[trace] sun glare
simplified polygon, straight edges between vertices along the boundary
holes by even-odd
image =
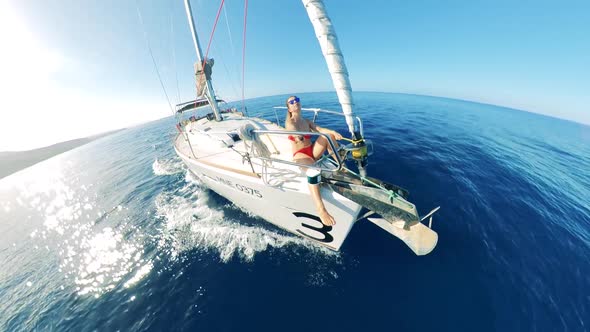
[[[56,73],[63,66],[64,60],[62,56],[56,50],[52,50],[41,44],[32,31],[27,27],[26,23],[10,5],[6,3],[0,3],[0,39],[3,45],[1,68],[3,73],[0,79],[2,84],[2,88],[8,88],[16,86],[21,87],[31,83],[34,80],[45,80],[50,78],[51,74]]]
[[[35,119],[40,112],[35,105],[43,96],[54,95],[54,84],[52,84],[51,76],[59,71],[64,64],[64,59],[58,51],[49,49],[43,46],[28,27],[25,20],[7,3],[0,2],[0,41],[4,46],[1,54],[0,69],[0,90],[5,97],[0,101],[0,107],[2,111],[0,115],[0,151],[9,150],[21,150],[35,147],[44,143],[36,135],[32,135],[27,124],[31,118]]]
[[[114,100],[108,96],[100,96],[95,93],[61,85],[58,80],[62,70],[74,64],[76,60],[67,55],[67,50],[50,47],[36,36],[31,24],[7,3],[0,2],[0,41],[4,46],[0,56],[0,90],[3,97],[0,101],[0,151],[16,151],[33,149],[72,139],[85,137],[110,130],[160,118],[167,115],[167,108],[165,104]]]

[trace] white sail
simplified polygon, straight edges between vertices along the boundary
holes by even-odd
[[[352,116],[353,110],[352,90],[347,70],[334,28],[321,0],[302,0],[312,24],[320,45],[328,67],[342,110],[345,115],[347,124],[351,133],[354,131],[354,121]]]

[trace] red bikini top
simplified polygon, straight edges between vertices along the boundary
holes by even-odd
[[[294,142],[296,141],[295,136],[290,135],[289,134],[288,139]],[[303,135],[304,139],[311,139],[311,136],[313,135],[305,134],[307,135]]]

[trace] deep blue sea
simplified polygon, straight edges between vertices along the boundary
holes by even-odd
[[[122,131],[78,148],[0,180],[0,331],[382,331],[590,331],[590,126],[501,107],[448,99],[401,94],[355,93],[356,112],[364,119],[366,136],[376,143],[368,174],[409,189],[411,199],[423,215],[438,205],[442,206],[432,225],[439,235],[438,247],[428,256],[417,257],[402,242],[365,220],[356,223],[340,252],[334,253],[280,230],[240,210],[229,201],[203,187],[174,154],[171,141],[176,131],[171,117]],[[338,109],[334,93],[300,94],[303,106]],[[245,101],[250,111],[284,104],[285,95]],[[328,121],[324,124],[346,134],[345,123]]]

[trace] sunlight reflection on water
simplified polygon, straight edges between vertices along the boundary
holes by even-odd
[[[29,235],[31,239],[50,242],[46,250],[55,249],[59,257],[59,272],[63,274],[64,280],[70,280],[78,295],[90,294],[98,297],[106,292],[115,288],[120,281],[127,288],[131,287],[142,279],[152,270],[153,264],[149,259],[143,258],[143,243],[134,237],[125,237],[128,231],[125,214],[128,209],[120,204],[106,212],[99,208],[95,187],[92,183],[80,184],[79,177],[71,175],[74,164],[71,160],[63,162],[59,157],[46,162],[44,167],[35,167],[28,170],[26,176],[19,177],[20,182],[2,182],[14,186],[18,193],[15,201],[21,206],[37,212],[42,221],[42,227],[33,230]],[[6,211],[11,211],[10,203],[4,201],[0,207]],[[98,223],[108,219],[108,222]]]

